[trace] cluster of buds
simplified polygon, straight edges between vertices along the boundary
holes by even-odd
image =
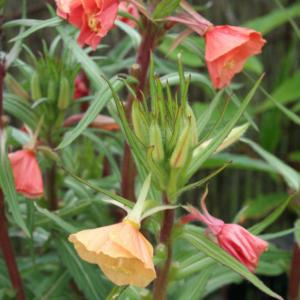
[[[152,76],[151,81],[151,101],[150,108],[143,102],[135,100],[132,107],[132,123],[134,132],[139,141],[145,146],[146,151],[147,163],[149,170],[154,176],[161,189],[165,190],[166,186],[176,186],[176,180],[188,165],[193,151],[198,142],[196,119],[192,110],[187,101],[187,93],[189,81],[182,77],[180,96],[176,95],[175,100],[172,94],[171,89],[167,84],[165,93],[162,83],[158,77]]]
[[[44,57],[37,61],[35,71],[31,78],[30,87],[30,93],[32,101],[43,101],[40,99],[46,99],[46,103],[52,106],[52,107],[56,106],[59,111],[63,111],[67,109],[70,104],[70,100],[72,96],[74,73],[70,68],[69,70],[67,65],[61,63],[54,58],[47,55]]]
[[[193,110],[188,102],[188,97],[189,79],[183,72],[181,64],[179,59],[179,66],[180,90],[173,96],[171,88],[168,83],[164,85],[159,78],[152,73],[150,76],[150,84],[151,100],[149,106],[143,101],[134,100],[132,107],[132,125],[135,137],[142,146],[140,149],[145,149],[144,154],[147,171],[153,173],[153,181],[161,190],[166,191],[169,195],[175,195],[177,191],[185,185],[186,181],[186,174],[193,162],[211,142],[210,139],[199,142],[197,123]],[[232,131],[219,147],[216,152],[220,151],[237,141],[244,133],[249,126],[245,125],[233,129]]]

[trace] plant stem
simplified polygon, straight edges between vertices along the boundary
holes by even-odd
[[[6,216],[5,213],[4,195],[2,190],[0,186],[0,245],[10,278],[13,287],[16,291],[16,300],[25,300],[25,295],[20,275],[17,266],[11,241],[9,235]],[[2,137],[3,123],[3,103],[4,79],[6,71],[5,66],[5,59],[0,56],[0,148],[3,141]],[[2,44],[2,38],[3,34],[2,29],[2,25],[4,21],[3,8],[4,7],[0,7],[0,49],[3,49]]]
[[[47,171],[46,176],[47,194],[49,209],[52,211],[54,211],[58,209],[58,200],[56,190],[56,183],[57,167],[55,163],[52,163],[52,166]]]
[[[26,300],[25,295],[21,278],[17,266],[13,248],[8,232],[7,222],[5,213],[4,202],[4,196],[2,191],[0,188],[0,234],[1,238],[0,240],[0,244],[9,275],[12,285],[16,292],[16,300]]]
[[[167,258],[164,265],[161,270],[158,271],[158,275],[156,280],[154,284],[153,299],[156,300],[163,300],[167,299],[167,294],[168,276],[172,261],[172,244],[171,235],[174,223],[175,211],[173,210],[167,210],[164,212],[164,216],[160,234],[160,242],[166,246],[167,252]],[[164,195],[164,203],[168,205],[170,201],[166,195]]]
[[[300,248],[296,242],[295,242],[293,250],[293,254],[292,257],[290,274],[289,283],[289,300],[298,300],[300,295]]]
[[[137,56],[137,64],[140,68],[136,74],[139,83],[136,88],[136,93],[137,97],[141,102],[142,98],[143,92],[146,86],[146,82],[150,61],[150,56],[155,46],[156,40],[156,34],[157,32],[156,25],[149,20],[144,18],[143,22],[145,27],[142,38],[142,41],[139,48]],[[122,196],[135,202],[135,183],[136,171],[131,151],[129,146],[126,142],[124,149],[123,160],[122,173],[121,192]],[[131,95],[128,99],[127,104],[126,113],[128,120],[130,120],[131,114],[132,99]]]

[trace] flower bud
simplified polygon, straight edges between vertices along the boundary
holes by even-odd
[[[60,83],[60,90],[58,100],[58,108],[61,110],[65,110],[69,105],[70,95],[70,91],[69,82],[67,78],[63,77],[62,76]]]
[[[132,105],[132,122],[134,131],[139,140],[145,144],[148,144],[148,140],[149,138],[148,133],[149,129],[147,125],[149,125],[146,123],[148,123],[144,114],[141,109],[140,105],[138,101],[134,101]]]
[[[35,72],[32,77],[31,80],[31,97],[34,101],[39,99],[42,98],[41,88],[39,74],[36,72]]]
[[[26,101],[28,101],[30,97],[26,90],[9,74],[7,74],[5,78],[5,81],[8,88],[12,93],[16,95],[22,99]]]
[[[50,78],[48,85],[47,97],[50,102],[54,102],[56,99],[56,86],[55,82],[51,79]]]
[[[197,144],[198,140],[197,124],[195,116],[193,111],[190,105],[188,103],[186,106],[186,112],[187,116],[191,123],[191,142],[194,147]]]
[[[189,122],[184,129],[181,134],[170,159],[170,164],[172,168],[182,168],[186,163],[190,155],[191,145],[191,131],[190,133],[191,127],[191,122]]]
[[[151,146],[153,146],[152,156],[154,161],[162,161],[164,158],[164,150],[161,132],[157,122],[153,121],[150,127],[149,133],[150,145]]]

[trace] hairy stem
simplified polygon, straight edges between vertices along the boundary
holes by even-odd
[[[164,212],[164,216],[160,234],[160,242],[166,246],[167,252],[167,256],[166,260],[162,269],[157,272],[158,273],[157,278],[154,284],[153,299],[156,300],[163,300],[167,299],[167,290],[169,271],[171,266],[172,260],[172,244],[171,235],[174,223],[175,214],[174,210],[167,210]],[[164,199],[165,204],[169,204],[169,200],[165,194]]]
[[[289,283],[289,299],[292,300],[298,300],[300,295],[300,248],[296,242],[295,242],[293,250],[293,254],[292,257],[290,274]]]
[[[146,82],[147,78],[150,61],[151,52],[152,52],[155,46],[156,40],[156,25],[149,20],[144,17],[144,24],[145,28],[143,34],[141,43],[138,51],[136,64],[139,66],[136,76],[139,82],[136,88],[136,94],[139,100],[143,100],[142,99],[143,92],[146,86]],[[129,146],[126,142],[124,149],[122,172],[121,192],[122,196],[135,202],[136,199],[134,191],[135,189],[135,183],[136,171],[131,151]],[[126,111],[127,118],[130,120],[131,113],[132,99],[131,95],[128,99]]]

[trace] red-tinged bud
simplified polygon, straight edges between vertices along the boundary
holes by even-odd
[[[75,84],[74,91],[73,99],[76,100],[80,98],[88,96],[90,93],[89,85],[89,81],[85,73],[84,72],[80,72],[77,76],[75,80]],[[88,103],[82,103],[81,106],[81,111],[85,112],[88,108]]]
[[[121,1],[118,8],[120,10],[118,11],[124,12],[130,15],[136,19],[138,20],[140,17],[137,7],[133,4],[128,2],[129,1]],[[118,15],[117,20],[124,22],[122,23],[125,23],[131,27],[134,28],[136,27],[136,22],[133,20],[124,16],[119,16]]]
[[[12,168],[16,191],[21,194],[28,198],[33,199],[39,198],[43,196],[44,192],[42,176],[40,168],[34,152],[31,150],[24,149],[24,150],[17,151],[9,154],[9,158]]]
[[[207,193],[206,191],[201,200],[202,213],[193,207],[187,207],[187,210],[191,213],[182,218],[181,222],[184,224],[188,222],[197,220],[202,222],[208,226],[209,233],[213,234],[216,238],[219,246],[247,267],[249,271],[254,272],[258,264],[261,254],[268,249],[268,243],[261,239],[253,235],[243,227],[237,224],[226,224],[221,220],[210,215],[206,207],[205,200]]]

